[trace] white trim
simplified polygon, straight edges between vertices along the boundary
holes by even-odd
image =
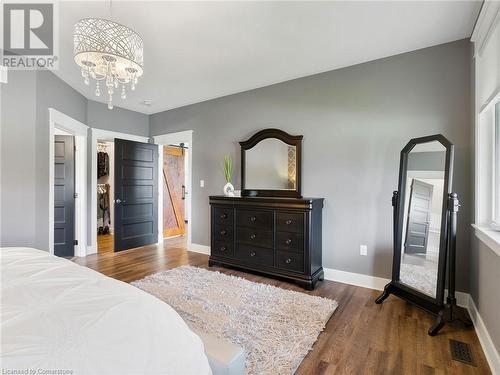
[[[494,91],[494,92],[483,104],[480,109],[479,114],[480,115],[481,115],[496,105],[496,103],[500,101],[500,87]]]
[[[191,244],[191,245],[187,247],[188,251],[204,254],[209,255],[211,254],[210,247],[210,246],[203,245],[194,243]]]
[[[471,297],[470,294],[464,292],[456,291],[455,294],[455,296],[457,303],[458,306],[463,307],[468,309],[469,307],[469,302]],[[447,288],[445,291],[445,297],[447,294]]]
[[[49,216],[48,220],[49,242],[49,252],[54,255],[54,153],[54,136],[57,128],[73,135],[75,139],[75,193],[79,196],[75,200],[75,238],[78,242],[74,249],[75,256],[81,257],[86,255],[87,233],[87,140],[88,126],[52,108],[49,108],[49,189],[48,206]]]
[[[500,21],[500,3],[497,1],[485,1],[479,15],[470,40],[474,43],[474,57],[481,56],[483,51],[495,29],[495,27]]]
[[[472,297],[469,295],[468,311],[474,325],[475,331],[479,339],[482,348],[491,371],[493,375],[500,375],[500,356],[493,342],[485,324],[484,323]]]
[[[192,250],[193,246],[200,249],[200,247],[205,245],[192,244],[192,230],[193,226],[192,203],[192,187],[193,171],[192,164],[194,148],[193,145],[193,130],[183,131],[153,136],[153,143],[160,145],[165,145],[183,143],[181,142],[187,143],[189,148],[188,153],[188,179],[186,185],[186,189],[188,193],[186,197],[187,215],[188,220],[187,229],[187,247],[190,251],[199,252],[206,254],[210,254],[208,246],[208,253],[206,249],[198,251]],[[159,243],[163,242],[163,179],[159,177],[158,182],[159,186],[158,187],[159,194],[158,205],[158,239]],[[158,159],[159,167],[159,171],[163,171],[163,156],[162,147],[159,147],[159,154]]]
[[[147,137],[117,132],[94,128],[91,128],[91,156],[92,154],[91,167],[90,197],[91,217],[90,224],[91,242],[87,248],[86,255],[94,254],[97,253],[97,140],[103,140],[113,142],[115,138],[147,143],[150,139]],[[111,201],[114,201],[111,196]]]
[[[0,83],[8,84],[8,70],[6,66],[0,65]]]
[[[471,224],[475,230],[476,237],[484,243],[488,247],[497,255],[500,256],[500,231],[498,231],[491,229],[479,226],[475,224]]]
[[[328,280],[343,283],[376,290],[383,290],[386,284],[388,284],[391,280],[389,279],[362,274],[343,271],[335,269],[324,268],[324,276],[326,280]]]

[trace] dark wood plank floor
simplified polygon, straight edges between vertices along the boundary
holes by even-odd
[[[308,292],[290,283],[230,269],[211,267],[210,269],[247,278],[254,281],[338,300],[339,306],[311,351],[298,369],[297,374],[485,374],[491,373],[476,335],[472,328],[466,329],[459,326],[446,326],[437,337],[427,336],[427,330],[433,322],[433,317],[403,301],[391,296],[381,305],[374,304],[374,300],[380,292],[364,288],[328,281],[321,282],[314,291]],[[186,251],[183,237],[166,241],[163,246],[149,246],[117,253],[109,252],[73,259],[76,263],[92,268],[106,275],[129,283],[150,274],[188,264],[200,267],[208,268],[208,256]],[[449,349],[449,342],[451,338],[471,344],[476,359],[477,367],[453,361]]]

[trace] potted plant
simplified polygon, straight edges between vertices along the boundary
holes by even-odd
[[[231,182],[232,180],[233,168],[232,159],[230,155],[225,155],[224,158],[224,175],[227,183],[225,185],[223,189],[225,197],[226,196],[234,197],[235,196],[234,191],[234,187]]]

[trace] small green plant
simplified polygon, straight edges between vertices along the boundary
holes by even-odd
[[[233,168],[232,159],[230,155],[225,155],[224,158],[224,173],[226,181],[226,182],[230,183],[232,179]]]

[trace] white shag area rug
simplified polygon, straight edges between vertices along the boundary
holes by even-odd
[[[166,302],[178,312],[188,325],[243,347],[247,355],[246,370],[248,374],[293,374],[315,342],[338,305],[336,301],[299,292],[287,290],[268,285],[252,282],[245,279],[191,266],[183,266],[149,276],[132,284]]]

